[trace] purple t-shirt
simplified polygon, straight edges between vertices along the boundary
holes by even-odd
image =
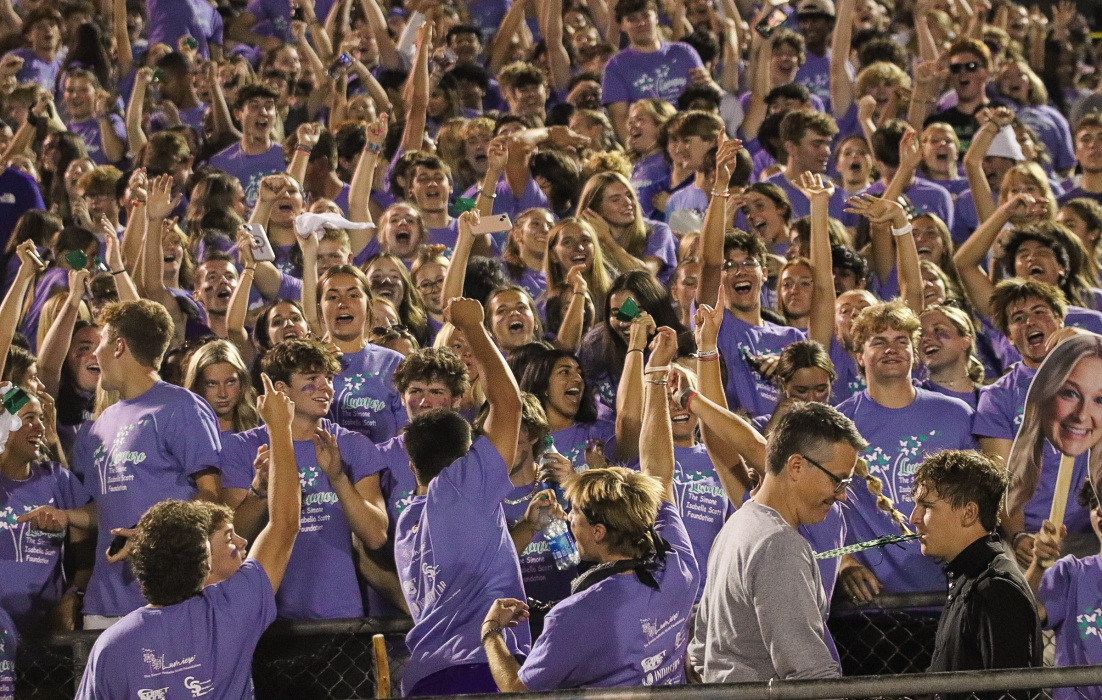
[[[1055,666],[1059,667],[1102,664],[1102,558],[1097,554],[1081,559],[1067,556],[1057,560],[1053,566],[1044,572],[1037,593],[1037,601],[1044,606],[1047,618],[1044,626],[1046,630],[1054,630],[1056,637]],[[1102,687],[1059,688],[1053,690],[1053,700],[1073,700],[1081,698],[1102,699]]]
[[[606,456],[613,454],[615,447],[615,425],[612,421],[599,420],[589,423],[577,422],[568,428],[550,433],[557,451],[574,465],[575,471],[583,471],[588,469],[585,458],[585,451],[587,443],[590,439],[600,440],[604,443]]]
[[[318,467],[313,440],[294,442],[302,494],[301,526],[281,585],[276,597],[279,617],[290,619],[331,619],[363,617],[364,611],[359,593],[352,547],[352,529],[327,476]],[[249,489],[254,476],[253,464],[259,446],[270,444],[266,425],[226,437],[222,452],[223,486],[229,488]],[[345,472],[353,485],[382,468],[375,445],[363,436],[324,419],[321,428],[336,436]],[[325,571],[325,586],[318,586],[317,572]]]
[[[34,209],[46,209],[37,183],[28,175],[14,168],[5,168],[0,174],[0,245],[5,247],[18,220],[26,211]],[[9,272],[5,277],[5,291],[15,276],[10,267]],[[18,256],[11,256],[16,262],[15,269],[18,269]]]
[[[33,291],[32,301],[25,314],[20,330],[26,337],[32,353],[37,351],[37,334],[42,310],[47,301],[56,294],[68,292],[68,269],[56,266],[52,266],[46,270],[36,282]]]
[[[973,430],[975,436],[1013,440],[1021,426],[1028,390],[1037,371],[1019,363],[998,381],[981,389]],[[1042,453],[1042,470],[1035,494],[1024,508],[1026,532],[1038,532],[1041,524],[1049,516],[1061,457],[1057,450],[1046,441]],[[1088,470],[1087,453],[1076,457],[1072,479],[1073,488],[1069,490],[1064,523],[1070,533],[1091,532],[1089,512],[1078,504],[1078,486],[1087,478]]]
[[[78,122],[70,122],[66,125],[68,130],[81,136],[85,144],[89,158],[98,165],[107,165],[113,163],[108,158],[103,148],[99,121],[94,117]],[[124,144],[128,141],[124,122],[117,114],[111,113],[108,117],[115,135]]]
[[[208,2],[197,0],[172,1],[168,0],[148,0],[147,8],[148,16],[148,36],[150,44],[163,43],[175,49],[180,38],[184,36],[192,36],[198,43],[197,52],[205,59],[209,58],[209,48],[211,44],[223,45],[223,20],[216,8]]]
[[[967,189],[960,193],[955,202],[954,211],[954,221],[950,229],[952,239],[955,247],[959,247],[975,230],[979,226],[979,222],[971,189]],[[994,204],[998,205],[998,193],[993,193]]]
[[[668,222],[673,214],[680,210],[688,210],[696,214],[702,220],[708,205],[708,193],[693,184],[672,194],[667,202],[666,217]],[[678,231],[683,233],[694,232],[699,229],[688,231],[680,227]]]
[[[514,222],[518,215],[530,208],[544,208],[550,210],[549,201],[535,180],[530,177],[527,181],[525,187],[518,198],[503,177],[495,187],[496,198],[494,199],[493,214],[508,213]]]
[[[416,496],[398,520],[395,550],[398,575],[415,624],[405,639],[411,655],[402,678],[403,691],[408,691],[421,679],[452,666],[489,662],[480,642],[479,627],[487,611],[497,598],[525,599],[518,556],[506,524],[501,502],[513,489],[504,460],[488,438],[477,438],[467,455],[450,464],[429,484],[426,496]],[[527,655],[531,646],[530,628],[526,622],[502,632],[511,655]]]
[[[24,59],[23,67],[17,75],[17,79],[20,84],[30,82],[36,83],[50,92],[54,94],[58,75],[65,57],[63,51],[58,51],[52,61],[47,62],[38,57],[36,53],[29,48],[22,48],[7,52]]]
[[[797,71],[794,82],[806,86],[811,94],[817,96],[822,102],[824,106],[824,112],[831,115],[830,88],[830,50],[824,55],[816,55],[810,51],[806,51],[806,61]]]
[[[1051,169],[1061,171],[1073,168],[1076,164],[1073,142],[1068,121],[1060,111],[1047,105],[1035,106],[1027,105],[1017,109],[1016,116],[1023,124],[1032,127],[1046,147],[1052,159]]]
[[[727,519],[734,511],[704,446],[698,443],[692,447],[674,447],[675,467],[673,482],[677,509],[688,535],[699,570],[699,581],[694,601],[698,603],[703,592],[707,569],[708,556],[714,541]]]
[[[828,512],[826,517],[822,522],[812,525],[800,525],[798,531],[810,544],[816,553],[820,553],[840,548],[845,545],[847,534],[846,521],[841,504],[835,503]],[[841,559],[837,557],[817,560],[827,601],[832,599]],[[827,633],[828,646],[834,648],[833,641]],[[832,650],[837,659],[836,649]]]
[[[253,653],[261,635],[276,617],[276,605],[270,581],[263,567],[253,559],[247,559],[235,574],[178,604],[162,607],[142,607],[135,610],[102,634],[95,642],[76,697],[82,700],[117,698],[192,698],[212,693],[210,697],[250,699],[254,697],[251,674]]]
[[[662,215],[652,202],[655,195],[670,188],[671,169],[661,152],[656,152],[639,160],[634,165],[630,181],[638,196],[644,217],[658,220]]]
[[[84,486],[73,473],[52,462],[32,464],[29,479],[17,481],[0,473],[0,523],[9,535],[0,539],[0,606],[12,616],[22,633],[37,632],[45,616],[63,593],[65,581],[62,566],[65,538],[63,533],[50,533],[34,529],[30,523],[15,523],[16,518],[42,505],[49,505],[61,509],[75,509],[92,500]]]
[[[428,242],[431,244],[439,244],[445,246],[445,256],[450,258],[454,250],[458,236],[458,219],[451,216],[446,226],[437,228],[428,228]]]
[[[641,52],[629,47],[621,50],[612,57],[605,66],[602,83],[603,101],[606,105],[616,103],[632,103],[645,98],[652,98],[674,103],[689,81],[689,73],[692,69],[703,67],[700,57],[692,46],[679,42],[662,42],[658,50],[651,52]]]
[[[15,667],[17,651],[18,637],[14,623],[2,607],[0,607],[0,700],[15,700]]]
[[[538,530],[531,541],[519,555],[523,583],[526,595],[531,599],[546,603],[554,603],[562,600],[570,595],[571,581],[579,574],[575,566],[560,571],[556,565],[544,530]],[[533,495],[544,489],[538,484],[527,484],[515,488],[503,499],[502,506],[506,521],[510,528],[523,519]],[[560,489],[556,488],[556,496],[564,508],[568,507]]]
[[[978,407],[978,391],[976,390],[961,392],[952,391],[944,387],[929,379],[926,379],[917,384],[926,390],[959,399],[967,404],[974,410]]]
[[[533,299],[539,298],[547,289],[546,275],[542,271],[526,267],[522,273],[518,276],[514,276],[510,270],[509,275],[512,281],[526,290]]]
[[[1085,198],[1092,199],[1102,205],[1102,192],[1090,192],[1085,190],[1081,187],[1076,187],[1068,191],[1058,198],[1058,203],[1062,206],[1072,199],[1081,198]]]
[[[354,353],[346,353],[340,359],[342,370],[334,379],[334,398],[328,417],[345,428],[361,433],[376,443],[384,442],[394,437],[408,419],[399,392],[393,387],[392,378],[395,369],[404,357],[400,353],[368,343],[364,349]]]
[[[939,185],[950,192],[955,201],[961,194],[969,189],[968,180],[965,178],[960,178],[949,180],[943,180],[926,177],[920,173],[916,175],[916,178]]]
[[[891,499],[896,509],[908,518],[914,506],[911,496],[914,471],[924,458],[942,449],[976,449],[971,432],[973,412],[964,402],[917,388],[915,400],[908,406],[898,409],[887,408],[871,398],[866,390],[839,405],[838,410],[853,421],[870,446],[861,454],[867,462],[869,474],[882,480],[884,495]],[[886,591],[893,593],[944,591],[946,584],[942,569],[933,558],[922,556],[917,540],[900,545],[854,555],[877,576]],[[898,534],[899,528],[876,505],[876,499],[861,485],[851,491],[850,506],[844,511],[851,543],[869,541],[888,534]]]
[[[928,180],[924,180],[916,177],[912,185],[903,192],[918,212],[936,214],[951,230],[954,220],[954,207],[952,194],[945,188],[938,184]],[[865,190],[866,194],[881,196],[887,188],[882,181],[877,181]]]
[[[830,404],[836,406],[855,394],[866,389],[866,383],[859,371],[856,361],[851,357],[837,337],[832,337],[829,349],[829,356],[833,364],[835,373],[835,380],[832,384]]]
[[[244,189],[248,206],[254,206],[258,198],[260,180],[267,175],[283,172],[286,168],[282,146],[274,143],[267,152],[255,155],[247,155],[242,152],[240,143],[235,143],[212,157],[209,164],[237,178]]]
[[[664,501],[659,507],[654,530],[672,546],[664,563],[653,575],[661,590],[655,590],[641,583],[634,574],[614,575],[561,602],[546,617],[544,630],[519,672],[519,679],[532,691],[587,687],[619,687],[681,684],[684,680],[683,663],[688,643],[687,623],[698,585],[699,571],[688,533],[673,504]]]
[[[278,38],[285,43],[293,43],[290,28],[292,11],[289,0],[251,0],[245,9],[252,13],[258,22],[251,30],[258,35]],[[315,7],[315,13],[320,18],[325,17],[320,7]]]
[[[647,231],[647,238],[643,256],[653,256],[663,261],[663,265],[656,277],[664,285],[668,285],[671,276],[677,265],[677,239],[667,224],[661,222],[644,219],[644,225]]]
[[[98,508],[97,552],[105,552],[113,538],[111,529],[133,527],[149,507],[165,499],[189,500],[197,494],[193,475],[219,466],[221,449],[217,417],[205,400],[185,389],[160,381],[135,399],[122,400],[105,410],[85,436],[78,437],[72,462],[74,471],[81,475]],[[123,616],[146,603],[126,561],[110,564],[101,559],[96,562],[84,602],[84,614]]]
[[[803,330],[774,324],[765,320],[761,326],[755,326],[738,319],[728,310],[724,314],[717,341],[718,348],[728,369],[726,392],[728,403],[732,410],[741,408],[753,416],[771,414],[779,398],[779,389],[771,380],[766,378],[748,364],[743,354],[755,355],[779,354],[790,343],[806,340],[806,334]]]

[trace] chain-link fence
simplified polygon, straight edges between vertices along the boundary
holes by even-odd
[[[258,645],[253,664],[253,678],[258,700],[352,700],[377,697],[372,637],[376,634],[383,634],[389,663],[391,697],[399,697],[402,672],[408,659],[404,638],[412,623],[407,619],[364,618],[347,620],[277,621],[265,632]],[[71,700],[80,681],[89,652],[99,632],[87,631],[20,639],[16,670],[16,699],[21,700]]]
[[[869,605],[858,605],[836,598],[827,624],[838,651],[844,676],[870,676],[874,675],[923,672],[928,670],[933,650],[937,625],[945,599],[945,593],[882,595]]]

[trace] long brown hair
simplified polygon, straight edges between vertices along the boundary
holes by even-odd
[[[647,233],[640,203],[636,192],[626,177],[617,172],[603,172],[592,176],[586,183],[580,196],[576,212],[579,217],[585,210],[590,209],[599,215],[607,187],[614,183],[622,184],[627,190],[634,203],[635,215],[634,223],[628,226],[626,231],[616,237],[619,244],[632,256],[641,257],[646,246]]]

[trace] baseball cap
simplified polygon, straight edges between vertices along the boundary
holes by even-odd
[[[797,16],[820,16],[835,17],[835,6],[833,0],[802,0],[797,7]]]

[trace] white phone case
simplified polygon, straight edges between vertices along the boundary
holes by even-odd
[[[254,241],[254,248],[252,252],[253,257],[257,262],[266,261],[270,262],[275,260],[275,253],[267,236],[264,229],[260,224],[252,223],[242,225]]]

